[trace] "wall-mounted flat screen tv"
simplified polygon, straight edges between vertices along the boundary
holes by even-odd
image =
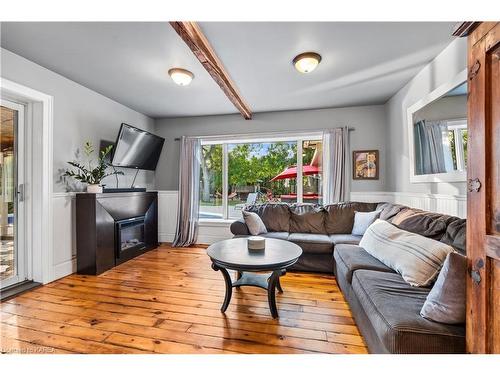
[[[149,170],[155,170],[158,162],[165,139],[143,130],[134,127],[122,122],[115,146],[111,163],[113,166]]]

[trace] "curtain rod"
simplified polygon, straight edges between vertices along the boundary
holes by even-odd
[[[313,133],[322,132],[333,129],[344,128],[342,127],[335,128],[314,129],[306,131],[288,132],[277,132],[255,133],[239,134],[221,135],[217,135],[195,136],[188,136],[188,138],[196,138],[201,139],[199,138],[208,139],[213,138],[234,137],[257,136],[261,136],[264,138],[267,136],[278,135],[282,135],[302,133]],[[348,131],[355,131],[355,127],[348,127]],[[181,139],[180,137],[176,137],[173,141],[180,141]]]

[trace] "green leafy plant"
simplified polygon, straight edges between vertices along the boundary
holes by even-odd
[[[64,176],[71,177],[81,182],[93,185],[94,184],[99,184],[106,177],[113,175],[123,175],[124,173],[120,171],[106,172],[107,168],[111,165],[106,160],[114,145],[110,145],[98,153],[97,164],[94,168],[93,164],[92,155],[95,151],[94,147],[90,141],[86,141],[84,145],[83,150],[88,160],[86,164],[76,161],[67,162],[74,168],[66,170]]]

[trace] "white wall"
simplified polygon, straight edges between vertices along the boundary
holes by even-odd
[[[120,125],[124,122],[148,130],[154,130],[154,120],[85,87],[5,49],[1,49],[1,77],[42,92],[54,97],[54,123],[53,127],[54,139],[53,145],[54,173],[54,192],[63,192],[69,189],[61,178],[61,171],[69,166],[65,162],[74,160],[76,150],[82,147],[83,142],[90,140],[98,148],[100,140],[115,141]],[[140,171],[136,184],[154,187],[154,172]],[[135,171],[123,169],[127,176],[119,176],[121,186],[130,186]],[[115,182],[114,177],[110,177],[104,182],[114,186]],[[70,191],[73,186],[69,186]]]
[[[226,115],[160,119],[156,121],[156,134],[166,138],[164,149],[157,170],[156,176],[157,188],[161,190],[177,190],[178,186],[179,143],[173,140],[184,135],[189,136],[239,134],[244,134],[283,131],[299,131],[324,129],[348,125],[356,130],[350,133],[351,150],[374,149],[380,150],[380,178],[376,181],[351,181],[351,187],[352,191],[381,191],[385,190],[386,172],[386,120],[385,107],[381,105],[355,107],[257,113],[253,115],[253,120],[244,120],[241,115]]]
[[[467,51],[466,38],[457,38],[393,97],[386,104],[388,126],[386,135],[388,140],[387,155],[387,191],[408,193],[441,194],[463,196],[466,192],[466,182],[452,183],[410,183],[409,168],[409,157],[407,115],[407,108],[421,99],[441,85],[448,82],[467,67]]]

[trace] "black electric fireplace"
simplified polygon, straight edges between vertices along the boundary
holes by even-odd
[[[158,197],[156,192],[127,192],[125,193],[112,193],[100,194],[78,193],[76,198],[77,244],[77,272],[80,274],[97,275],[148,251],[158,246]]]
[[[117,258],[121,258],[126,253],[132,252],[145,249],[146,245],[145,240],[145,217],[143,216],[116,221],[116,254]]]

